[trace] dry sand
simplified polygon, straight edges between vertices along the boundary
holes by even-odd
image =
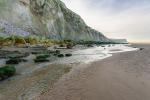
[[[36,99],[41,100],[150,100],[150,45],[143,45],[139,44],[141,45],[136,45],[134,46],[140,47],[144,47],[144,50],[140,51],[135,51],[123,53],[120,53],[116,54],[109,58],[87,65],[83,65],[75,68],[69,73],[61,78],[54,86],[54,88],[45,93],[38,98]]]

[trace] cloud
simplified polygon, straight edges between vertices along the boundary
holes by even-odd
[[[131,41],[146,41],[150,40],[150,27],[149,29],[150,23],[150,0],[61,0],[65,2],[67,6],[75,12],[79,14],[85,21],[88,25],[102,32],[107,36],[111,38],[126,38]]]

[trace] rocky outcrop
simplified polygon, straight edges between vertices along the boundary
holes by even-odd
[[[4,22],[11,23],[11,25],[13,25],[18,29],[23,30],[15,32],[13,29],[13,31],[9,31],[9,34],[11,34],[10,32],[16,33],[19,34],[28,35],[29,32],[31,34],[44,35],[50,38],[57,39],[69,39],[78,41],[79,40],[96,41],[100,41],[104,42],[111,41],[108,39],[103,35],[99,32],[87,26],[80,16],[76,14],[67,8],[64,3],[59,0],[0,0],[0,20],[3,20]],[[4,31],[9,30],[9,28],[7,29],[2,25],[0,25],[0,27],[3,27]],[[1,21],[0,24],[2,23]]]

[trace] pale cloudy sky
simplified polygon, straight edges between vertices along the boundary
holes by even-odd
[[[108,37],[113,38],[126,38],[130,41],[146,42],[149,41],[150,43],[150,0],[62,0],[66,5],[69,8],[81,16],[87,24],[88,25],[103,33]]]

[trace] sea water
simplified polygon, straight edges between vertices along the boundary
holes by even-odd
[[[130,47],[130,45],[120,44],[114,44],[116,45],[111,45],[97,46],[86,49],[74,51],[72,54],[73,54],[73,56],[68,58],[61,59],[59,62],[60,63],[66,64],[71,63],[88,63],[104,59],[110,57],[115,53],[117,53],[131,51],[140,50],[137,48]]]

